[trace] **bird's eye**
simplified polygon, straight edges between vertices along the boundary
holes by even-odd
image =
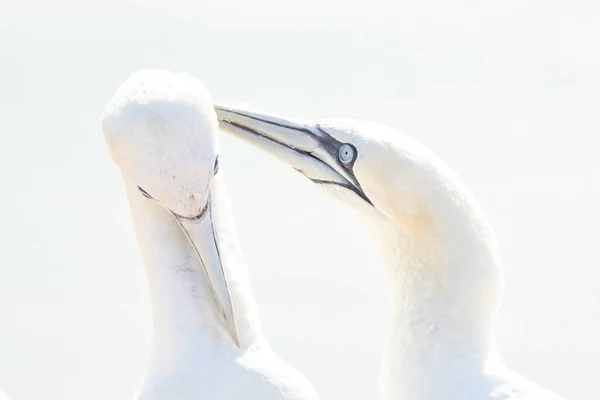
[[[149,199],[153,199],[152,196],[139,186],[138,185],[138,189],[143,196]]]
[[[215,161],[214,167],[213,174],[216,174],[218,172],[219,168],[219,162],[218,155],[215,160]]]
[[[347,165],[354,161],[354,160],[356,156],[356,151],[352,145],[348,144],[344,144],[339,148],[338,155],[339,159],[342,164]]]

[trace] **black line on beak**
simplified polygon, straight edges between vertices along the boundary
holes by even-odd
[[[153,200],[153,197],[151,195],[138,185],[138,189],[144,197],[148,198],[149,199]]]
[[[311,158],[316,161],[326,166],[331,169],[331,167],[321,160],[313,155],[313,154],[278,141],[248,127],[231,121],[224,120],[222,121],[233,126],[277,144],[297,152]],[[369,204],[373,206],[372,202],[368,198],[361,190],[353,185],[346,185],[335,182],[319,180],[308,177],[311,181],[320,184],[327,184],[340,186],[352,191]],[[239,113],[236,114],[258,120],[263,122],[282,127],[315,135],[314,133],[308,130],[274,123]],[[326,134],[328,138],[334,139],[320,128],[317,129]],[[322,141],[321,144],[325,147],[330,147]],[[353,173],[350,171],[352,177],[356,180]]]
[[[201,218],[206,212],[210,205],[210,193],[204,206],[196,216],[190,217],[181,215],[175,212],[161,203],[157,200],[152,197],[151,195],[138,185],[138,189],[143,196],[147,198],[155,201],[160,204],[170,212],[174,217],[189,220],[197,220]]]
[[[211,198],[210,197],[210,192],[209,195],[205,204],[198,214],[195,216],[191,217],[183,216],[174,212],[174,211],[170,210],[173,214],[176,217],[188,220],[197,220],[201,219],[206,212],[206,211],[210,209],[210,202]]]
[[[352,191],[353,192],[362,199],[366,202],[372,206],[374,206],[370,200],[362,192],[354,187],[355,186],[346,185],[336,182],[322,180],[314,179],[309,177],[309,178],[312,182],[316,184],[320,184],[331,185],[340,186]]]
[[[219,167],[219,161],[218,154],[215,159],[214,167],[213,171],[213,175],[216,175],[217,171],[218,173]]]
[[[309,129],[296,127],[296,126],[287,125],[287,124],[278,123],[261,118],[235,111],[227,110],[223,111],[227,112],[244,117],[258,121],[263,122],[267,124],[276,126],[284,128],[298,131],[314,135],[314,132],[310,131]],[[235,124],[227,120],[227,118],[222,120],[233,125]]]
[[[222,271],[223,275],[226,276],[224,270],[223,271],[224,268],[220,252],[220,248],[216,233],[215,228],[214,220],[212,216],[212,209],[210,205],[208,207],[208,211],[212,221],[211,225],[212,231],[213,241],[215,246],[215,250],[217,254],[218,261]],[[229,287],[228,282],[225,278],[225,284],[228,291],[229,291]],[[223,312],[223,317],[226,318],[226,316]],[[235,308],[233,312],[235,313]]]
[[[223,111],[268,124],[308,134],[314,136],[325,149],[330,152],[333,159],[337,161],[338,165],[345,170],[353,178],[356,189],[362,192],[361,186],[353,171],[353,167],[357,157],[348,165],[345,165],[340,162],[338,156],[338,150],[343,143],[334,138],[317,124],[315,126],[319,134],[314,132],[309,129],[271,121],[266,119],[246,114],[242,112],[230,110],[223,110]],[[315,158],[312,154],[293,147],[261,134],[251,129],[223,118],[222,121],[255,134],[264,138],[312,157]],[[358,155],[357,149],[351,144],[354,149]],[[366,197],[363,192],[361,197]],[[369,201],[371,205],[373,204]]]

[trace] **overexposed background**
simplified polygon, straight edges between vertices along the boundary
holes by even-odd
[[[143,265],[134,237],[121,178],[104,145],[99,122],[104,107],[118,85],[138,68],[163,68],[188,71],[203,80],[217,102],[245,102],[255,108],[297,117],[347,116],[383,122],[416,136],[445,159],[477,194],[498,233],[504,257],[507,286],[498,328],[499,342],[509,366],[571,399],[596,397],[600,348],[600,205],[600,50],[600,3],[594,1],[510,0],[501,2],[451,1],[363,1],[360,5],[340,0],[274,1],[150,1],[0,0],[0,386],[15,400],[79,400],[130,399],[143,372],[150,344],[150,313]],[[268,339],[280,354],[314,381],[322,399],[375,399],[386,310],[383,276],[366,236],[347,211],[292,170],[231,137],[222,136],[222,157],[240,238]]]

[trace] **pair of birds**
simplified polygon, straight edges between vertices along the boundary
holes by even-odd
[[[494,233],[478,203],[459,177],[440,159],[420,143],[385,126],[359,121],[335,120],[301,121],[214,104],[201,82],[190,75],[154,70],[136,72],[120,86],[103,115],[103,131],[113,159],[121,169],[136,232],[146,266],[152,304],[154,330],[152,356],[136,400],[281,400],[318,399],[315,390],[307,379],[277,356],[263,337],[246,269],[239,250],[223,176],[218,167],[218,128],[269,152],[313,181],[316,185],[351,208],[380,247],[382,265],[388,276],[391,302],[391,328],[385,348],[380,383],[384,400],[481,400],[490,399],[557,400],[561,397],[541,388],[503,367],[493,342],[493,324],[502,293],[501,265]]]

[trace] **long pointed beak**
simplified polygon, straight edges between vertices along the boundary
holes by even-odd
[[[171,212],[174,217],[191,243],[197,255],[223,319],[225,327],[235,344],[240,348],[240,343],[238,329],[231,295],[228,284],[227,275],[221,258],[218,234],[218,220],[218,215],[212,214],[211,198],[209,198],[204,208],[198,216],[191,218],[181,216]]]
[[[331,184],[344,187],[352,191],[368,203],[372,204],[363,191],[351,168],[343,165],[338,158],[338,151],[342,143],[331,136],[316,123],[309,121],[299,121],[284,117],[237,108],[219,104],[214,105],[215,110],[222,130],[239,138],[275,156],[307,177],[317,184]]]

